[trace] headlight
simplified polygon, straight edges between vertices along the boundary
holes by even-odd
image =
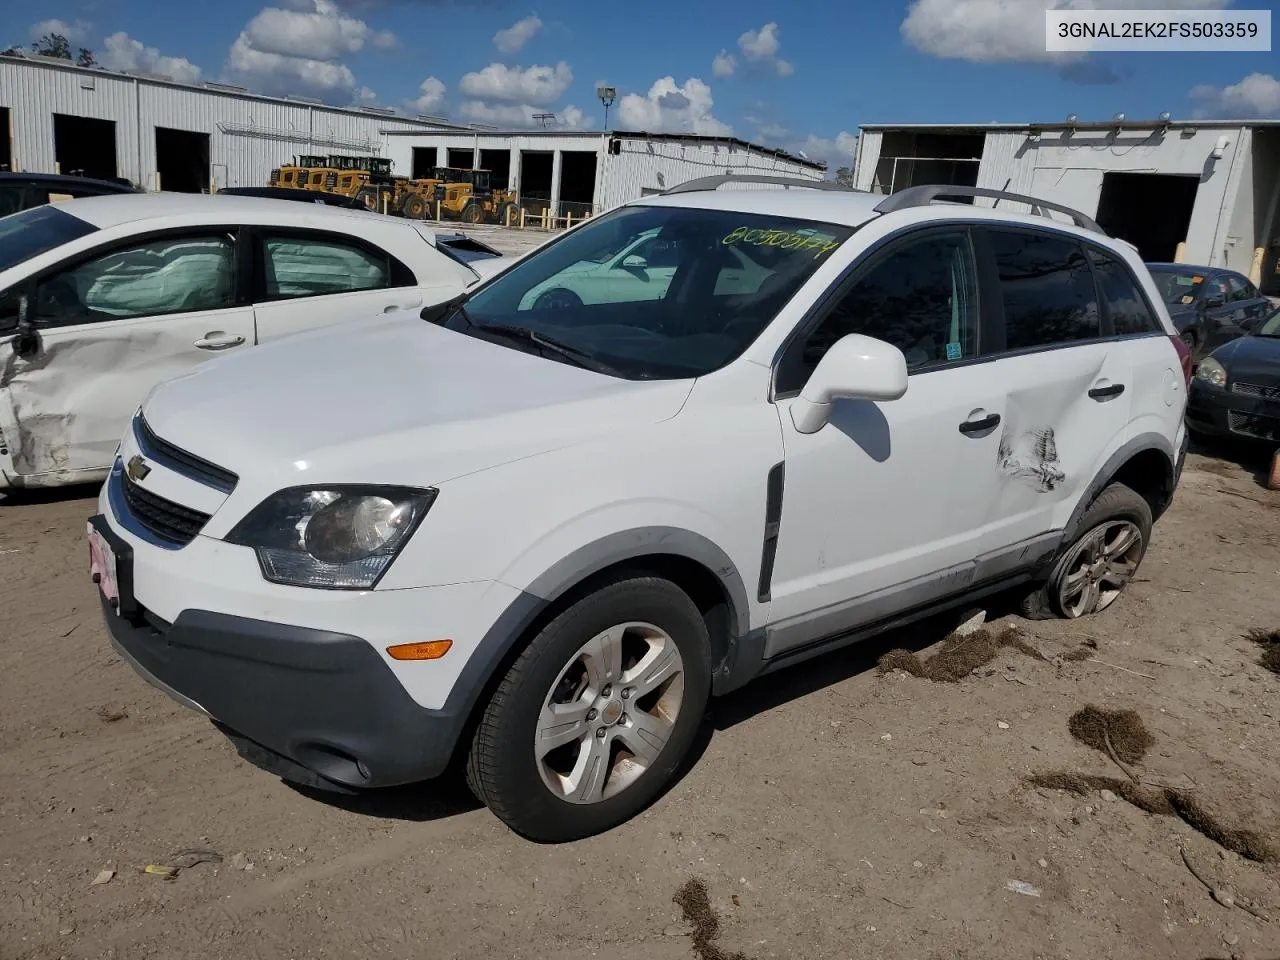
[[[1227,373],[1222,364],[1211,357],[1201,360],[1196,372],[1196,378],[1218,387],[1226,387]]]
[[[227,537],[228,542],[254,548],[265,580],[283,584],[332,589],[372,589],[426,514],[436,497],[438,490],[395,487],[334,485],[314,488],[289,488],[273,494],[241,520]]]

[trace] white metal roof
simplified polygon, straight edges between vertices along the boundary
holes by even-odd
[[[875,206],[884,199],[885,195],[851,191],[835,191],[801,188],[782,189],[774,187],[751,189],[727,188],[647,197],[638,202],[644,204],[730,211],[857,226],[875,217]]]

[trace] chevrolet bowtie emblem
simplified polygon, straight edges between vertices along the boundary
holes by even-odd
[[[151,471],[151,469],[141,455],[134,455],[128,462],[126,466],[126,472],[129,478],[135,482],[141,482]]]

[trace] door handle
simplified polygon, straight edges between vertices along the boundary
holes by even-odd
[[[998,425],[1001,421],[1000,415],[996,413],[992,413],[982,418],[974,420],[967,420],[961,423],[958,428],[961,433],[968,435],[977,434],[991,429]]]
[[[1124,392],[1125,388],[1124,384],[1111,384],[1107,386],[1095,387],[1088,391],[1088,396],[1093,399],[1100,401],[1118,396]]]
[[[245,338],[241,336],[229,336],[218,331],[214,331],[192,343],[198,348],[209,350],[220,350],[240,345],[245,342]]]

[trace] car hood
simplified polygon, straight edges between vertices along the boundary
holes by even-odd
[[[504,270],[520,258],[511,254],[498,257],[491,257],[469,261],[467,265],[484,279]]]
[[[1240,380],[1261,385],[1275,386],[1280,384],[1280,338],[1252,336],[1244,336],[1231,341],[1214,351],[1212,357],[1223,365],[1230,381]]]
[[[642,424],[651,425],[676,415],[687,397],[694,381],[629,381],[600,374],[445,329],[416,318],[392,317],[371,322],[350,322],[313,333],[297,335],[203,364],[192,372],[155,388],[143,405],[143,416],[158,437],[240,475],[243,486],[276,488],[307,482],[432,484]]]

